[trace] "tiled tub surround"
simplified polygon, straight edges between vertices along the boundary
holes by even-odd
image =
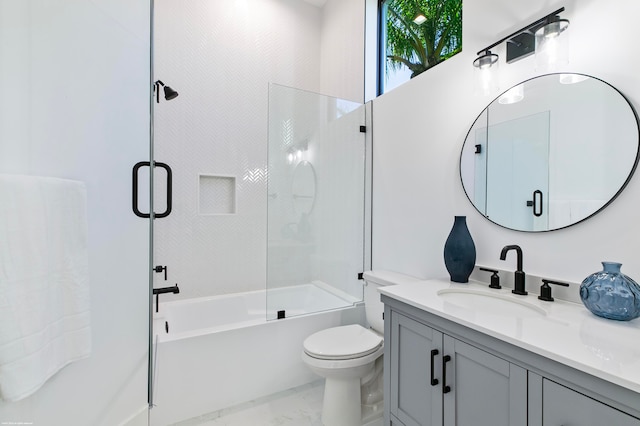
[[[154,406],[150,413],[152,426],[162,426],[204,415],[258,398],[316,381],[318,377],[303,363],[300,355],[303,341],[308,336],[322,329],[365,321],[362,304],[348,306],[343,300],[341,309],[336,309],[335,296],[312,284],[304,286],[271,290],[269,295],[264,291],[260,291],[169,302],[160,301],[159,310],[154,319],[155,350]],[[267,298],[272,302],[279,300],[286,311],[287,290],[292,301],[308,300],[307,308],[310,313],[324,308],[328,311],[277,320],[268,320]],[[300,293],[306,286],[307,296]],[[169,332],[164,328],[167,320]]]
[[[581,304],[559,300],[552,302],[540,301],[533,292],[526,296],[513,295],[510,288],[495,290],[489,289],[487,284],[471,281],[467,284],[452,283],[447,279],[433,279],[406,284],[384,287],[379,290],[385,303],[401,303],[402,310],[426,318],[447,328],[455,329],[463,335],[475,336],[480,346],[497,352],[510,354],[512,361],[543,376],[551,376],[583,390],[606,395],[606,403],[640,418],[640,331],[640,321],[620,322],[596,317]],[[447,293],[476,293],[480,300],[489,296],[526,303],[530,312],[509,314],[497,309],[491,310],[480,304],[477,309],[441,295]]]
[[[274,239],[274,233],[268,233],[266,215],[268,200],[267,181],[274,169],[268,164],[269,82],[362,102],[363,43],[364,1],[328,0],[322,8],[308,2],[284,0],[233,1],[201,0],[163,0],[154,2],[154,74],[179,92],[181,96],[171,101],[154,104],[154,160],[168,163],[173,171],[173,211],[168,217],[154,222],[154,264],[169,266],[169,281],[179,282],[181,293],[173,296],[175,300],[264,289],[269,252],[265,241]],[[155,180],[157,210],[161,210],[165,199],[164,178]],[[312,135],[292,127],[291,134],[296,143]],[[154,278],[156,288],[166,286],[158,273]],[[299,115],[310,116],[309,110],[296,104]],[[319,160],[313,164],[320,171],[324,167]],[[329,166],[335,163],[335,157],[329,157]],[[324,173],[331,179],[339,179],[330,173]],[[313,277],[327,282],[326,277]]]

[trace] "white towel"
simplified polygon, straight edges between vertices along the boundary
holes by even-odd
[[[86,204],[86,188],[83,182],[52,178],[0,174],[0,398],[9,401],[20,400],[34,393],[51,377],[68,363],[89,356],[91,348],[90,309],[88,270]]]

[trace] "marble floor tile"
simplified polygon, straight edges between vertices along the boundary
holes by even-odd
[[[201,421],[197,423],[189,421],[190,425],[207,426],[322,426],[321,418],[321,411],[324,386],[323,380],[263,398],[201,417]]]
[[[324,389],[324,381],[320,380],[313,383],[274,394],[232,407],[174,424],[174,426],[323,426],[321,419],[322,404]],[[383,422],[381,418],[370,422],[365,426],[382,426]]]

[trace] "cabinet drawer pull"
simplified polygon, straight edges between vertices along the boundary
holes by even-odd
[[[451,387],[446,384],[447,381],[446,376],[446,365],[450,360],[451,362],[451,356],[447,355],[446,354],[443,358],[443,369],[442,373],[443,381],[443,386],[442,390],[443,394],[449,393],[451,391]]]
[[[431,376],[430,378],[430,382],[432,386],[436,386],[439,382],[438,379],[434,378],[434,364],[435,358],[439,353],[438,349],[435,349],[431,350],[431,359],[430,372]]]

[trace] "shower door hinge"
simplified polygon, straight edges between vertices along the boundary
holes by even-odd
[[[366,131],[366,126],[362,125],[361,124],[360,128],[359,128],[361,133],[365,133]]]
[[[362,273],[358,273],[357,278],[359,280],[363,280],[363,273],[361,272]]]

